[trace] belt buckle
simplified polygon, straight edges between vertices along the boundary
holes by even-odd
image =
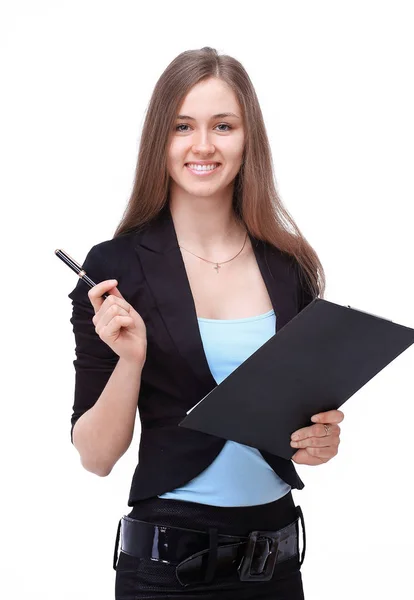
[[[245,553],[241,560],[240,564],[237,570],[241,581],[268,581],[272,578],[276,562],[278,545],[278,533],[273,531],[252,531],[249,535],[246,545]],[[264,547],[260,553],[255,555],[255,551],[262,542]]]

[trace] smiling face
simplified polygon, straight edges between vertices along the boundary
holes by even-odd
[[[219,79],[211,78],[195,85],[186,96],[180,107],[170,138],[167,161],[167,166],[171,179],[171,191],[175,193],[180,190],[198,197],[204,197],[219,194],[229,187],[240,169],[244,147],[244,132],[242,112],[234,93],[226,83]],[[199,171],[194,166],[202,163],[209,165],[208,170]]]

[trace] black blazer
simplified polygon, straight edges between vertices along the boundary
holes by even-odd
[[[147,357],[142,373],[141,388],[137,401],[142,430],[139,451],[139,461],[133,476],[128,503],[129,507],[139,500],[162,494],[184,484],[205,470],[221,451],[227,440],[177,426],[185,416],[186,412],[217,385],[210,371],[202,344],[194,302],[168,204],[160,214],[145,227],[93,246],[86,257],[82,267],[95,282],[114,278],[118,280],[118,287],[125,298],[141,315],[147,327]],[[76,344],[74,405],[71,420],[71,442],[74,424],[81,415],[95,404],[120,358],[97,336],[92,320],[94,311],[87,295],[90,288],[80,278],[69,296],[72,300],[72,323]],[[314,298],[301,282],[297,261],[290,255],[267,243],[250,236],[253,249],[276,315],[276,333]],[[261,450],[264,458],[277,474],[293,488],[303,489],[304,485],[296,472],[293,462]]]

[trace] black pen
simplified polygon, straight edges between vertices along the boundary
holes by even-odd
[[[86,273],[78,263],[71,257],[61,249],[56,249],[55,254],[66,264],[91,288],[97,285]],[[109,294],[105,292],[101,297],[106,298],[110,295]]]

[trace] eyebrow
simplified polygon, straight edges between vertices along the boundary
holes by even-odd
[[[225,113],[220,113],[213,115],[212,115],[211,119],[222,118],[230,117],[241,118],[236,115],[236,114],[229,112],[223,112]],[[186,115],[177,115],[176,119],[185,119],[194,121],[197,120],[193,117]]]

